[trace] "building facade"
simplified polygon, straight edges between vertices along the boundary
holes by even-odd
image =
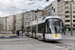
[[[9,31],[9,16],[7,19],[7,31]]]
[[[57,16],[58,15],[58,11],[57,6],[58,8],[57,1],[58,0],[53,1],[51,4],[50,4],[44,8],[44,16]]]
[[[70,30],[68,31],[72,30],[70,29],[72,25],[74,31],[75,29],[75,0],[57,0],[58,4],[58,15],[62,20],[66,28]]]
[[[0,30],[3,30],[3,25],[2,22],[3,24],[3,19],[4,18],[0,17]]]
[[[7,18],[9,17],[3,17],[2,20],[3,24],[2,22],[3,27],[1,28],[3,28],[2,31],[7,31]]]
[[[28,24],[29,26],[32,18],[31,11],[27,11],[29,12],[24,12],[24,29],[27,29],[25,28]],[[34,20],[34,19],[33,18],[33,20]]]
[[[44,15],[44,10],[35,10],[37,11],[35,15],[35,19],[38,18],[36,19],[43,17]]]
[[[17,14],[16,17],[16,31],[22,30],[22,14]]]
[[[50,8],[51,8],[51,5],[49,5],[45,7],[44,10],[44,16],[50,16],[52,11]]]
[[[8,28],[9,26],[9,31],[13,31],[14,33],[15,29],[15,25],[16,17],[15,15],[10,15],[8,19],[8,26],[9,24]]]
[[[32,11],[24,12],[24,28],[27,29],[25,27],[28,25],[30,25],[30,21],[31,22],[38,19],[39,18],[43,17],[44,15],[44,11],[42,10],[30,10]]]

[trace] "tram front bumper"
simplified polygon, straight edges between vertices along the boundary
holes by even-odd
[[[61,41],[63,39],[45,39],[45,41]]]

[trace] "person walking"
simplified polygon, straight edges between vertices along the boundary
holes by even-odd
[[[21,36],[22,32],[23,31],[19,31],[19,36]]]

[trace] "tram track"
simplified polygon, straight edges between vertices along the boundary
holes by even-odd
[[[73,46],[62,43],[58,43],[60,44],[56,44],[54,45],[60,46],[66,48],[70,50],[74,50],[75,48],[74,46],[73,48]]]
[[[2,41],[1,40],[0,45],[13,45],[16,44],[14,45],[19,44],[38,44],[36,43],[40,44],[44,43],[43,42],[30,38],[29,39],[25,39],[19,40],[18,38],[18,40],[6,41]],[[33,41],[32,42],[32,40],[33,40]],[[28,41],[30,42],[27,42]]]
[[[75,50],[75,46],[70,45],[66,44],[65,44],[62,42],[52,41],[54,42],[48,42],[50,43],[61,47],[65,48],[69,50]]]

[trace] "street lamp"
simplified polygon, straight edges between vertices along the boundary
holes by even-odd
[[[70,21],[71,27],[71,35],[73,35],[73,31],[72,24],[72,3],[73,1],[74,0],[70,1],[70,15],[71,23]]]
[[[63,22],[63,17],[61,17],[62,21],[62,25],[63,29],[62,29],[64,36],[65,34],[65,29],[66,27]]]

